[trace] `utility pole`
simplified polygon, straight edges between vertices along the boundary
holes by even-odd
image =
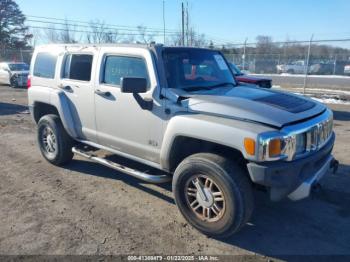
[[[186,43],[188,47],[189,45],[189,15],[188,4],[188,0],[186,3]],[[192,46],[192,43],[191,44]]]
[[[333,70],[333,74],[334,76],[336,72],[337,60],[337,54],[335,54],[334,57],[334,65]]]
[[[245,70],[245,66],[246,56],[246,47],[248,38],[246,38],[244,43],[243,58],[243,70]]]
[[[166,38],[166,30],[165,15],[165,0],[163,0],[163,43],[165,46]]]
[[[182,1],[182,46],[186,45],[185,44],[185,34],[184,21],[185,23],[184,18],[185,13],[184,10],[184,4]]]
[[[305,96],[305,91],[307,83],[307,79],[310,59],[310,55],[312,42],[314,36],[312,33],[310,40],[308,50],[306,63],[305,74],[303,89],[303,93]]]

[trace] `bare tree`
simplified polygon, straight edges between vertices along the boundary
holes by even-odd
[[[89,43],[103,43],[104,41],[106,31],[106,27],[104,22],[102,21],[96,20],[90,22],[90,30],[87,34],[86,36],[88,44]]]
[[[59,43],[60,41],[60,36],[57,29],[56,28],[54,24],[52,24],[48,26],[48,28],[43,30],[43,38],[44,38],[50,43]]]
[[[86,39],[88,43],[116,43],[120,41],[120,36],[118,30],[114,29],[116,30],[107,27],[104,21],[96,20],[90,22],[90,30],[86,35]]]
[[[128,35],[128,36],[122,39],[121,42],[127,44],[131,43],[135,43],[136,39],[135,41],[135,35]]]
[[[272,52],[276,47],[272,40],[272,37],[268,36],[260,35],[256,37],[257,44],[256,45],[256,50],[258,54],[267,54]]]
[[[146,44],[151,42],[154,41],[154,34],[147,33],[147,27],[145,26],[140,25],[138,26],[137,27],[139,35],[138,40],[139,38],[139,42]]]
[[[78,41],[75,35],[76,27],[76,25],[69,24],[67,20],[65,20],[64,24],[61,31],[60,38],[61,42],[64,43],[77,43]]]
[[[182,44],[182,36],[181,32],[178,32],[171,36],[171,38],[167,40],[167,43],[169,43],[169,45],[174,46],[181,46]]]

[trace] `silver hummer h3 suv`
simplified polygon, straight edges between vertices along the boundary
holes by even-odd
[[[162,183],[171,181],[176,204],[187,221],[200,231],[211,236],[224,237],[237,232],[251,217],[254,205],[253,188],[258,185],[266,190],[274,202],[286,197],[296,201],[308,196],[313,186],[331,169],[336,169],[337,163],[331,154],[335,139],[332,112],[322,104],[307,98],[279,91],[238,84],[224,56],[216,50],[180,47],[118,45],[48,45],[36,48],[31,64],[28,95],[30,111],[38,126],[37,139],[42,154],[51,164],[62,165],[73,159],[73,153],[151,183]],[[121,158],[138,163],[138,168],[112,160],[108,154],[117,155]],[[107,156],[101,156],[100,151],[107,152]]]

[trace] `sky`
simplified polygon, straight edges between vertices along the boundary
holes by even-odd
[[[227,42],[234,43],[243,43],[247,37],[248,42],[254,42],[257,35],[270,35],[275,41],[294,40],[308,40],[313,33],[315,39],[329,39],[350,38],[350,24],[349,20],[350,6],[350,0],[224,0],[189,0],[190,23],[197,32],[204,33],[209,39],[213,39],[215,44],[219,44]],[[98,19],[112,25],[135,26],[141,25],[151,28],[163,28],[162,0],[38,0],[16,0],[25,15],[52,17],[73,20],[89,21]],[[166,30],[181,30],[181,0],[165,0]]]

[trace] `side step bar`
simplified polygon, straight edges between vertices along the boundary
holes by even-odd
[[[118,171],[132,176],[142,180],[148,182],[156,184],[169,182],[172,180],[170,176],[164,175],[151,175],[144,172],[138,171],[108,160],[103,158],[98,157],[90,154],[75,147],[73,147],[72,150],[73,153],[83,157],[91,160],[95,162],[103,165]]]

